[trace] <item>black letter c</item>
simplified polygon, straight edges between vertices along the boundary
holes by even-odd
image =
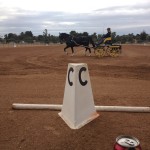
[[[75,70],[71,67],[68,72],[68,82],[71,87],[73,84],[74,83],[70,81],[70,72],[73,72]]]
[[[79,81],[82,86],[84,86],[89,82],[86,80],[83,82],[81,78],[81,75],[82,71],[86,71],[86,68],[84,67],[82,67],[79,72]]]

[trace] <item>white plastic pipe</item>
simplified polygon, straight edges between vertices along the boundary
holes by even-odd
[[[142,112],[149,113],[150,111],[150,107],[139,107],[123,106],[95,106],[96,110],[96,111],[115,112],[140,112],[144,113]],[[12,104],[13,109],[36,109],[36,110],[40,109],[44,110],[42,109],[49,110],[60,110],[62,109],[62,105],[45,104],[25,104],[16,103]]]
[[[13,104],[12,105],[13,109],[38,109],[36,110],[40,109],[44,109],[48,110],[46,109],[55,110],[61,110],[62,106],[63,105],[59,105],[47,104],[19,104],[21,103],[17,104],[19,103],[15,103]]]
[[[105,111],[114,112],[112,111],[119,112],[150,112],[150,107],[138,107],[124,106],[95,106],[96,110],[99,111]]]

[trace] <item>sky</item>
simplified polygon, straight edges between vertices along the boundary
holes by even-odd
[[[116,32],[117,35],[129,34],[130,33],[136,34],[140,33],[144,31],[150,35],[150,0],[89,0],[37,0],[0,0],[0,36],[4,36],[5,34],[12,33],[19,35],[21,32],[30,31],[35,35],[42,35],[44,30],[46,29],[50,35],[58,35],[63,32],[68,33],[71,31],[75,31],[80,33],[84,32],[88,32],[90,34],[96,33],[99,34],[105,34],[108,26],[112,29],[112,32]]]

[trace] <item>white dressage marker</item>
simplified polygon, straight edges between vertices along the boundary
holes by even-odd
[[[93,96],[89,74],[87,64],[83,63],[70,63],[69,65],[68,63],[68,68],[67,72],[65,88],[64,95],[63,104],[61,112],[59,113],[60,117],[64,120],[69,127],[73,129],[78,129],[86,124],[99,116],[99,115],[96,111],[94,103]]]

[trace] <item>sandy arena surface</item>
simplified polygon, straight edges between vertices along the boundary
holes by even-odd
[[[122,45],[123,53],[118,57],[114,58],[110,57],[98,58],[92,54],[92,57],[84,56],[84,52],[83,48],[76,48],[76,55],[71,58],[71,50],[68,48],[69,55],[65,55],[63,51],[64,45],[50,45],[52,46],[22,47],[0,47],[0,150],[81,150],[112,150],[117,136],[122,135],[131,135],[138,138],[142,146],[143,150],[150,150],[150,113],[138,113],[116,112],[98,112],[101,116],[77,130],[70,129],[62,119],[58,115],[59,111],[41,110],[16,110],[12,109],[12,103],[29,103],[52,104],[62,104],[63,100],[66,76],[68,63],[87,63],[89,71],[91,83],[95,105],[102,105],[107,106],[111,105],[120,106],[150,106],[150,46],[130,45]]]

